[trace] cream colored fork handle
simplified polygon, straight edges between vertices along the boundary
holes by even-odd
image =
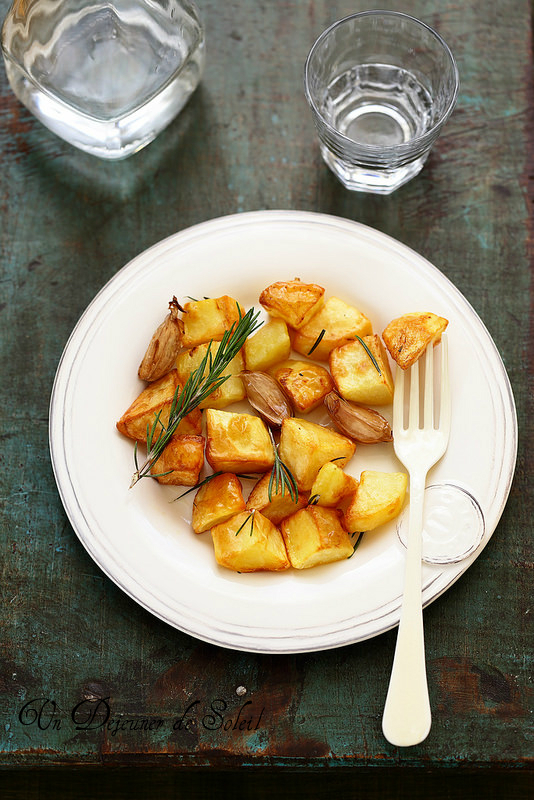
[[[409,746],[417,744],[425,739],[429,732],[431,724],[431,714],[426,675],[422,603],[422,571],[421,566],[422,544],[423,502],[426,474],[410,475],[410,500],[408,534],[403,601],[391,677],[383,715],[383,732],[389,742],[398,746]]]

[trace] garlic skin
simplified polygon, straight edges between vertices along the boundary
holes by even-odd
[[[247,395],[250,404],[265,422],[272,427],[281,427],[283,420],[294,415],[290,403],[282,391],[278,383],[273,377],[266,373],[258,371],[245,371],[240,373]]]
[[[357,443],[370,444],[381,442],[391,442],[393,438],[391,428],[387,420],[375,410],[362,406],[358,406],[344,399],[337,392],[333,391],[324,397],[324,405],[330,417],[340,432],[347,436]]]
[[[178,317],[180,306],[175,296],[169,303],[169,313],[154,333],[138,370],[138,375],[140,379],[150,382],[157,380],[169,372],[173,367],[177,356],[181,348],[183,328],[182,322]]]

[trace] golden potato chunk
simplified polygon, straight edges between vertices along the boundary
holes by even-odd
[[[298,329],[305,325],[321,307],[324,301],[325,290],[320,285],[303,283],[300,279],[296,278],[292,281],[276,282],[264,289],[259,298],[259,302],[271,316],[282,319],[293,328]]]
[[[210,298],[192,301],[184,304],[182,345],[188,348],[213,340],[218,342],[223,338],[224,332],[239,322],[240,317],[239,313],[240,307],[238,303],[234,298],[225,295],[218,298]]]
[[[330,374],[325,368],[313,363],[290,359],[270,369],[270,373],[276,379],[296,410],[302,413],[308,413],[320,405],[325,397],[334,387]]]
[[[215,390],[200,404],[199,408],[223,408],[233,403],[242,401],[246,395],[245,388],[239,375],[244,368],[244,357],[241,350],[231,361],[222,373],[223,376],[229,376],[221,386]],[[212,344],[204,343],[179,354],[176,360],[176,366],[181,383],[185,383],[193,371],[199,368],[209,348],[213,358],[217,353],[220,343],[214,342]],[[207,376],[209,369],[209,363],[204,373]]]
[[[339,467],[337,463],[329,462],[321,467],[314,481],[310,491],[310,502],[321,506],[330,507],[336,507],[341,501],[341,500],[356,490],[359,482],[354,478],[346,473]]]
[[[313,316],[311,320],[292,334],[292,341],[293,349],[299,353],[320,361],[328,359],[330,353],[334,348],[342,345],[352,340],[357,336],[363,337],[372,334],[372,326],[370,320],[356,308],[335,297],[330,297],[319,312]]]
[[[341,521],[342,516],[340,512],[334,509],[317,506],[309,506],[296,512],[281,523],[281,530],[291,565],[297,569],[307,569],[315,566],[345,559],[351,556],[354,549],[347,532],[344,528]]]
[[[273,523],[258,511],[245,511],[232,517],[227,521],[213,527],[211,531],[217,563],[224,567],[239,572],[274,571],[287,570],[290,566],[283,539],[280,532]]]
[[[195,533],[200,533],[226,521],[233,515],[245,510],[245,501],[243,497],[241,483],[234,473],[224,473],[212,477],[198,489],[193,503],[192,520],[192,526]]]
[[[291,350],[291,341],[286,323],[281,319],[273,319],[266,323],[255,333],[247,339],[244,345],[246,368],[251,371],[264,371],[275,364],[289,358]]]
[[[271,469],[274,462],[274,456],[272,444],[266,425],[259,417],[207,408],[206,415],[207,436],[206,457],[214,471],[219,471],[239,473],[257,472],[261,473]]]
[[[345,513],[345,524],[347,529],[352,532],[370,531],[395,518],[401,512],[404,502],[409,477],[404,473],[388,473],[368,470],[361,473],[359,485]]]
[[[151,468],[151,473],[161,484],[193,486],[198,482],[200,472],[204,464],[204,437],[196,435],[173,435],[160,457]]]
[[[269,485],[271,477],[270,473],[263,476],[254,486],[247,500],[246,507],[250,510],[255,509],[259,511],[272,522],[277,525],[285,518],[301,508],[306,507],[308,500],[308,495],[304,492],[298,492],[298,497],[293,499],[288,489],[283,494],[281,487],[276,492],[276,485],[274,480],[271,489],[271,499],[269,499]]]
[[[289,418],[284,420],[282,424],[279,448],[280,457],[294,477],[300,490],[306,491],[310,490],[321,467],[326,463],[334,460],[339,466],[343,467],[354,453],[356,445],[352,441],[340,434],[330,429],[304,419]]]
[[[147,442],[147,425],[151,430],[158,413],[161,412],[159,419],[161,424],[157,424],[154,436],[154,442],[168,423],[170,410],[175,392],[180,383],[177,370],[172,370],[167,375],[153,382],[141,392],[116,424],[117,429],[124,435],[141,442]],[[178,424],[175,434],[200,434],[202,429],[202,417],[200,409],[195,409]]]
[[[437,344],[448,324],[448,320],[433,313],[427,312],[414,312],[402,316],[390,322],[383,332],[382,337],[392,358],[402,369],[406,369],[418,360],[431,342]]]
[[[386,351],[378,335],[369,335],[362,338],[377,362],[380,372],[376,368],[371,358],[360,341],[356,340],[334,349],[330,354],[330,369],[337,388],[342,397],[360,404],[369,405],[385,405],[392,402],[394,385]]]

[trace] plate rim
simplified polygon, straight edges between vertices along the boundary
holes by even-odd
[[[80,529],[77,508],[90,532],[91,528],[80,505],[69,474],[66,454],[58,442],[57,431],[60,426],[62,445],[65,416],[59,413],[64,404],[68,377],[64,373],[70,358],[71,369],[75,362],[72,347],[104,297],[108,303],[124,282],[144,272],[148,268],[144,261],[153,259],[154,255],[203,235],[206,230],[215,230],[229,226],[233,228],[265,221],[296,224],[301,221],[339,227],[368,236],[375,244],[383,241],[398,252],[415,260],[414,268],[423,268],[439,283],[445,282],[455,301],[461,303],[472,318],[477,335],[484,336],[486,346],[490,345],[493,358],[499,366],[503,381],[499,386],[502,405],[512,426],[512,431],[507,430],[508,458],[505,463],[511,464],[501,492],[502,500],[494,515],[495,521],[487,538],[472,556],[467,559],[461,570],[450,574],[450,579],[436,593],[429,596],[429,588],[435,581],[435,577],[424,588],[423,605],[427,606],[439,597],[459,579],[484,548],[498,524],[509,496],[517,459],[518,439],[517,413],[511,384],[506,369],[496,345],[484,323],[468,300],[443,272],[422,255],[390,235],[362,223],[321,212],[273,209],[230,214],[203,221],[165,237],[134,256],[109,279],[96,294],[81,315],[68,338],[59,361],[52,388],[49,407],[49,445],[53,471],[61,500],[68,518],[79,540],[98,567],[123,591],[148,612],[175,628],[196,638],[229,649],[260,653],[281,654],[320,651],[344,646],[374,637],[396,626],[400,609],[400,597],[395,601],[395,608],[387,611],[385,615],[387,620],[382,628],[362,636],[354,636],[338,641],[339,628],[332,632],[310,634],[307,627],[300,637],[298,629],[288,633],[281,632],[273,639],[232,630],[229,640],[228,630],[220,631],[217,624],[207,632],[188,627],[183,619],[177,620],[156,609],[115,574],[103,560],[98,548]],[[359,624],[349,619],[349,626],[340,629],[355,631]],[[65,471],[68,479],[66,487],[64,483]],[[504,468],[504,457],[501,464],[501,474]]]

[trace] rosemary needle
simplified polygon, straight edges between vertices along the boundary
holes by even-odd
[[[326,332],[326,330],[322,329],[315,341],[310,349],[306,355],[310,356],[320,343]]]
[[[130,489],[141,479],[151,475],[151,469],[160,457],[182,420],[230,377],[222,374],[228,365],[237,354],[250,334],[263,324],[258,322],[259,312],[252,308],[243,315],[239,306],[239,321],[225,332],[215,355],[211,354],[211,341],[205,355],[198,367],[189,376],[183,387],[177,386],[171,405],[168,424],[165,426],[161,420],[161,411],[157,414],[151,429],[147,431],[147,458],[140,468],[135,457],[136,468],[131,480]],[[156,440],[154,437],[159,426],[161,428]]]
[[[356,335],[355,337],[360,343],[366,352],[379,374],[382,375],[381,370],[376,359],[368,346],[361,337]]]

